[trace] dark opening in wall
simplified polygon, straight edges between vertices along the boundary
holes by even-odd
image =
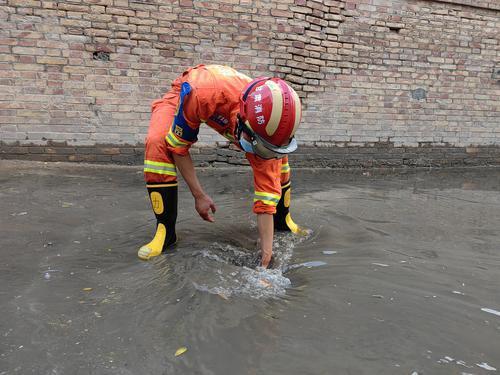
[[[500,82],[500,66],[495,66],[493,70],[492,77],[495,80],[499,80]]]
[[[93,52],[93,59],[96,60],[105,61],[109,61],[110,59],[110,53],[108,52],[100,51],[97,51]]]
[[[399,33],[402,28],[403,27],[393,27],[389,26],[389,30],[392,32]]]
[[[427,98],[427,92],[425,89],[421,88],[418,88],[414,90],[411,90],[411,97],[416,100],[423,100]]]

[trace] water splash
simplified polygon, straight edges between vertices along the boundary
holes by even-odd
[[[207,248],[197,252],[193,255],[199,257],[204,272],[191,276],[192,284],[197,290],[214,294],[226,299],[232,296],[242,295],[257,299],[264,298],[276,298],[286,295],[286,289],[291,286],[291,280],[282,274],[289,268],[288,264],[293,254],[293,250],[297,244],[304,241],[307,237],[298,237],[288,233],[275,235],[275,240],[273,246],[274,265],[273,269],[264,269],[258,266],[259,260],[257,251],[247,249],[239,245],[214,243]]]

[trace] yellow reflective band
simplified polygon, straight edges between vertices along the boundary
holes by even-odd
[[[177,173],[174,171],[170,171],[158,169],[148,168],[144,167],[144,172],[154,173],[157,174],[166,175],[177,176]]]
[[[166,137],[167,142],[173,147],[183,147],[189,144],[180,140],[170,131]]]
[[[235,139],[230,131],[226,131],[223,135],[225,138],[231,141],[235,141]]]
[[[165,175],[177,176],[175,165],[170,163],[156,162],[155,161],[145,160],[144,167],[144,172],[146,172]]]
[[[145,160],[144,163],[149,165],[156,166],[164,167],[175,168],[175,164],[162,162],[155,161],[149,160]]]
[[[267,200],[259,198],[259,199],[254,198],[254,203],[259,201],[267,205],[273,206],[277,206],[278,202],[272,201]]]
[[[255,194],[254,198],[254,202],[261,201],[266,204],[269,205],[276,206],[278,203],[280,199],[280,195],[269,193],[256,191]]]
[[[281,167],[281,173],[286,173],[290,172],[290,167],[288,163],[287,164],[283,164]]]
[[[255,191],[255,195],[257,196],[268,197],[272,199],[273,198],[279,200],[281,196],[280,194],[276,194],[270,193],[265,192]]]

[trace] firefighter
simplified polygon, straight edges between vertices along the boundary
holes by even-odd
[[[152,241],[140,248],[138,255],[140,259],[147,260],[158,255],[177,241],[175,229],[177,214],[177,169],[181,173],[194,198],[196,211],[205,221],[214,222],[215,203],[204,191],[197,177],[189,151],[192,144],[196,142],[200,124],[204,122],[243,151],[253,171],[255,192],[253,210],[256,214],[261,247],[261,266],[268,268],[271,261],[274,230],[300,232],[289,213],[290,199],[290,169],[287,155],[298,147],[294,135],[301,119],[301,102],[295,91],[283,79],[263,77],[254,80],[230,67],[218,65],[199,65],[187,70],[172,83],[171,90],[160,99],[153,102],[151,120],[146,140],[144,170],[146,184],[154,213],[157,220],[156,232]]]

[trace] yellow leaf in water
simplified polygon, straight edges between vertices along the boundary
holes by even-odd
[[[176,357],[181,355],[187,351],[187,348],[185,347],[181,347],[177,349],[175,353],[175,355]]]
[[[228,296],[222,293],[218,293],[217,295],[221,298],[225,300],[228,300],[229,299]]]
[[[87,287],[82,289],[84,291],[92,291],[93,289],[94,288]]]

